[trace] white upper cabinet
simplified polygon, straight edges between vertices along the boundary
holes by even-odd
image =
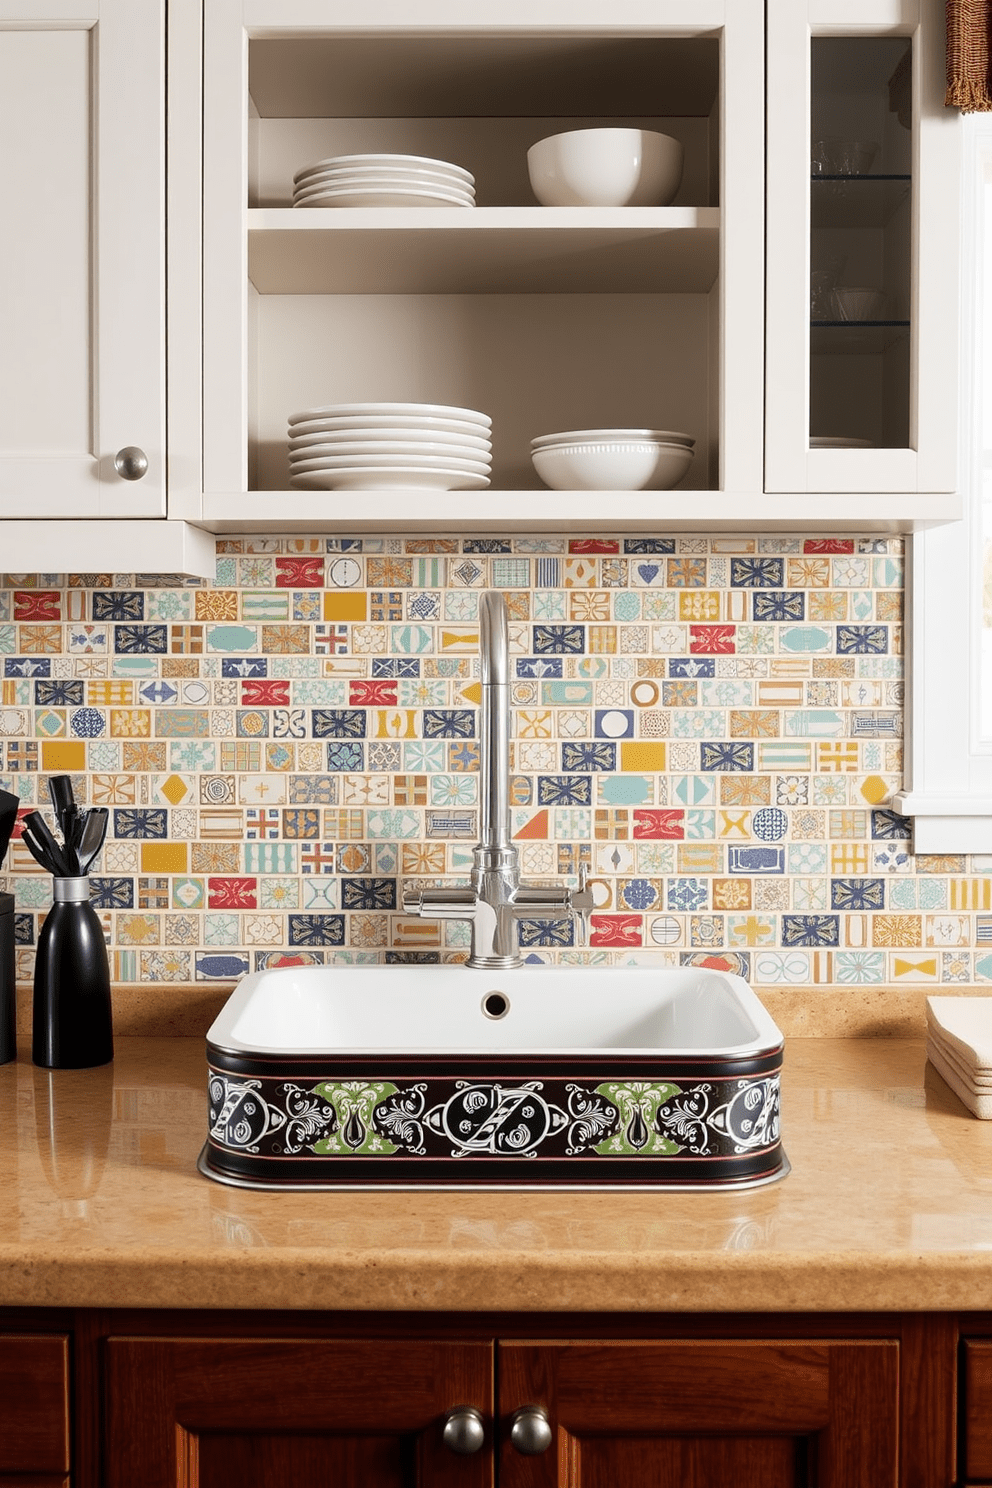
[[[903,517],[945,522],[961,515],[956,487],[958,346],[959,117],[943,107],[943,0],[768,0],[766,489],[770,492],[822,493],[825,499],[808,508],[819,519],[843,493],[857,493],[867,521],[898,504]]]
[[[6,208],[0,255],[0,516],[18,519],[164,517],[166,508],[164,312],[165,308],[165,0],[24,0],[0,0],[0,188]],[[4,568],[23,566],[12,541],[4,556]]]
[[[733,525],[751,518],[763,471],[763,113],[764,9],[762,0],[638,0],[464,4],[279,0],[208,0],[204,12],[203,519],[214,529],[569,528]],[[457,404],[492,418],[492,487],[486,491],[314,491],[291,488],[286,421],[296,411],[340,401]],[[614,125],[645,127],[678,138],[686,151],[681,186],[671,205],[651,207],[545,207],[529,188],[526,150],[539,139],[565,130]],[[692,434],[696,451],[689,473],[674,491],[548,491],[531,467],[530,440],[552,432],[588,429],[665,428]],[[362,207],[293,210],[293,174],[320,159],[365,152],[414,154],[459,164],[475,177],[476,207]]]

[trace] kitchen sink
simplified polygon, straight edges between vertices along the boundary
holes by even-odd
[[[209,1130],[199,1168],[219,1181],[263,1188],[562,1186],[584,1188],[607,1186],[699,1188],[752,1186],[782,1177],[789,1168],[780,1143],[779,1089],[783,1036],[745,980],[718,968],[526,967],[487,973],[455,965],[329,966],[265,970],[242,979],[208,1032]]]

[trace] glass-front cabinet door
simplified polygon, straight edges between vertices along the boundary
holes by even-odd
[[[873,493],[949,493],[944,520],[959,515],[955,492],[958,325],[956,120],[943,109],[943,6],[935,0],[768,0],[768,121],[766,490],[780,492],[865,493],[868,516]]]

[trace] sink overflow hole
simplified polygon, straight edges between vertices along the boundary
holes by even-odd
[[[482,1009],[486,1017],[495,1020],[505,1017],[510,1007],[509,999],[503,994],[499,992],[491,992],[485,996],[482,1002]]]

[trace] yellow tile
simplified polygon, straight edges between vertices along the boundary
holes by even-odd
[[[324,619],[334,621],[361,621],[367,619],[367,607],[368,597],[366,591],[326,591],[324,595]]]
[[[394,709],[374,709],[374,738],[416,738],[416,710]]]
[[[666,746],[664,742],[646,741],[621,741],[621,770],[635,772],[665,771],[666,766]]]
[[[81,741],[42,741],[42,771],[62,772],[81,771],[85,769],[85,743]]]
[[[188,871],[187,846],[186,842],[143,842],[141,846],[141,873],[184,873]]]
[[[876,775],[871,775],[864,780],[860,788],[860,793],[864,799],[873,805],[879,804],[886,799],[889,794],[889,787],[884,779]]]

